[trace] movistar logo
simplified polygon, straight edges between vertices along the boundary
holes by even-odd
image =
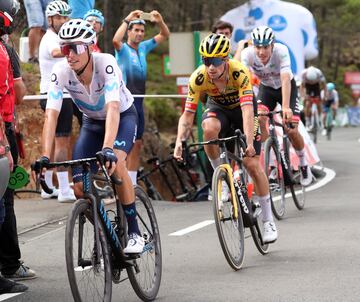
[[[49,98],[51,99],[60,100],[63,96],[63,92],[61,91],[59,91],[56,93],[52,91],[49,93]]]
[[[93,105],[82,101],[78,99],[76,99],[74,100],[77,105],[81,108],[91,111],[98,112],[96,111],[101,111],[104,107],[105,103],[105,99],[103,95],[101,95],[98,100],[97,104]]]
[[[135,213],[136,212],[132,209],[128,210],[125,210],[125,214],[128,215],[134,215]]]
[[[106,84],[104,88],[105,90],[105,91],[109,92],[115,89],[119,89],[118,83],[114,82],[110,85]]]
[[[119,142],[117,139],[114,143],[114,146],[121,147],[121,146],[125,147],[126,146],[126,142],[124,141]]]

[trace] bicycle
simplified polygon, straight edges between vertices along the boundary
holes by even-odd
[[[246,149],[246,145],[244,136],[238,128],[233,136],[216,139],[204,142],[194,143],[187,145],[184,140],[182,144],[184,162],[187,158],[188,150],[194,147],[214,144],[219,145],[220,151],[220,158],[221,164],[215,169],[212,179],[212,190],[213,211],[216,228],[221,247],[228,263],[234,270],[238,270],[242,267],[244,258],[244,234],[245,228],[250,228],[251,234],[255,244],[260,253],[264,255],[268,253],[269,245],[263,242],[262,238],[263,228],[263,223],[261,217],[261,211],[260,204],[252,202],[248,194],[248,181],[245,176],[246,172],[243,166],[244,153]],[[223,183],[230,193],[226,201],[222,201],[222,197]],[[235,147],[234,152],[230,152],[227,148],[226,143],[235,142]],[[237,168],[240,176],[238,182],[233,175]]]
[[[331,140],[331,136],[333,125],[333,120],[334,120],[332,108],[330,106],[327,110],[325,117],[325,122],[324,129],[326,130],[326,134],[327,140]]]
[[[140,187],[135,188],[137,215],[140,230],[145,242],[145,246],[141,254],[127,255],[122,252],[127,242],[127,229],[126,220],[114,185],[121,185],[121,181],[112,176],[108,176],[101,153],[95,157],[47,164],[43,166],[38,165],[35,170],[46,193],[51,193],[51,189],[47,187],[43,176],[40,172],[42,168],[50,168],[62,166],[67,167],[82,166],[83,172],[83,186],[84,198],[76,201],[70,211],[66,226],[65,237],[65,251],[67,272],[72,294],[75,301],[111,301],[112,291],[112,282],[119,283],[127,279],[120,279],[121,273],[125,268],[131,284],[138,297],[144,301],[152,301],[157,295],[161,283],[162,262],[160,236],[156,218],[150,199]],[[116,210],[107,210],[103,201],[110,193],[106,190],[97,190],[98,185],[94,185],[95,181],[104,183],[113,188]],[[99,162],[103,175],[90,174],[90,164]],[[113,216],[111,221],[109,216]]]
[[[311,119],[310,130],[308,131],[312,136],[314,142],[316,145],[317,141],[318,133],[321,128],[321,121],[318,109],[318,105],[321,101],[319,97],[309,97],[309,101],[311,102]]]
[[[284,130],[284,125],[274,120],[274,115],[283,113],[280,111],[272,111],[267,113],[259,113],[259,116],[267,116],[269,119],[269,136],[264,144],[264,150],[265,164],[264,166],[265,172],[268,178],[271,198],[272,209],[274,216],[278,219],[282,219],[285,213],[286,188],[289,187],[296,207],[301,211],[305,205],[305,188],[301,185],[300,180],[301,173],[300,169],[295,169],[292,164],[290,158],[290,142],[288,136]],[[282,142],[282,149],[275,130],[276,127],[280,127],[283,131]],[[292,123],[288,127],[293,128]]]

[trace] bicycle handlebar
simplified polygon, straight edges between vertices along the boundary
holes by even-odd
[[[282,115],[283,111],[281,110],[276,111],[275,109],[275,111],[271,111],[264,113],[258,113],[259,116],[266,116],[270,118],[271,119],[273,119],[274,115],[278,114]],[[292,122],[288,122],[287,124],[286,122],[286,126],[291,129],[294,129],[295,127]],[[275,125],[280,127],[284,127],[283,125],[279,123],[275,123]]]

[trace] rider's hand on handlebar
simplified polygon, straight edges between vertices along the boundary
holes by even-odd
[[[253,146],[254,145],[251,145],[249,144],[246,149],[245,151],[245,155],[248,157],[254,157],[256,154],[256,152]]]
[[[99,153],[101,153],[104,159],[104,163],[109,175],[112,175],[115,169],[117,161],[118,161],[117,157],[114,152],[112,148],[108,147],[104,147]]]
[[[292,111],[290,108],[282,108],[283,114],[283,123],[288,123],[292,121],[293,112]]]
[[[182,155],[182,143],[181,141],[177,141],[175,145],[174,152],[174,158],[179,161],[182,161],[183,160]]]

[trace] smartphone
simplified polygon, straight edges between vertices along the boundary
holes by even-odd
[[[140,15],[140,19],[151,21],[152,17],[150,13],[148,13],[142,12]]]

